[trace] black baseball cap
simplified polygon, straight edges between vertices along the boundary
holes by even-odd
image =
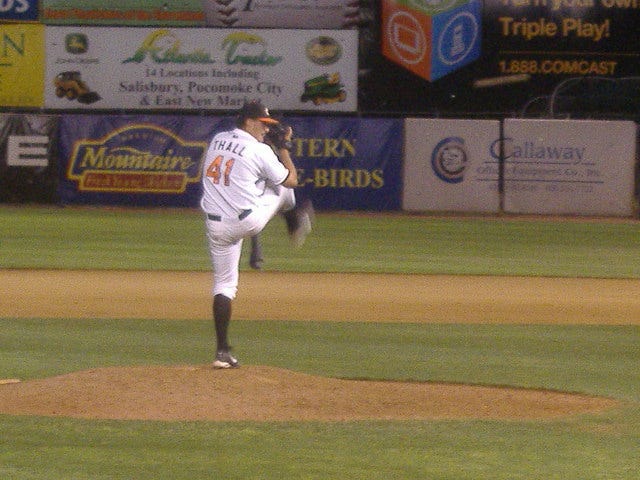
[[[238,114],[239,120],[252,119],[256,119],[261,121],[265,123],[276,124],[280,122],[271,116],[267,108],[258,100],[254,100],[252,101],[246,102],[240,110]]]

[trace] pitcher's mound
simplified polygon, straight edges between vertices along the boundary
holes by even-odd
[[[503,419],[539,419],[598,412],[616,405],[616,400],[558,392],[432,383],[347,380],[320,377],[267,366],[246,366],[230,370],[215,370],[207,365],[192,366],[147,366],[99,368],[43,379],[0,385],[0,413],[111,419],[167,420],[262,421],[298,421],[302,420],[341,421],[371,419],[462,419],[466,418]]]

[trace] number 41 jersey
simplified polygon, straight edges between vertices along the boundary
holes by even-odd
[[[279,185],[285,181],[289,172],[278,159],[270,146],[259,141],[249,133],[239,128],[216,134],[210,144],[203,164],[202,177],[203,192],[201,202],[201,209],[207,213],[235,219],[241,212],[259,207],[266,184]]]

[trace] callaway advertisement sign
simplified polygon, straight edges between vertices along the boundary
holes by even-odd
[[[403,209],[411,211],[458,211],[496,213],[500,210],[499,183],[500,159],[495,154],[498,149],[494,148],[500,138],[500,123],[495,120],[468,120],[407,118],[405,122]]]
[[[634,182],[634,172],[636,157],[637,125],[630,121],[612,121],[507,119],[504,123],[504,187],[505,211],[513,213],[601,215],[614,216],[629,216],[633,214]]]
[[[357,107],[357,31],[347,30],[262,30],[118,28],[48,27],[46,33],[46,68],[45,107],[54,109],[229,110],[239,108],[246,100],[259,99],[275,110],[340,111],[355,111]]]

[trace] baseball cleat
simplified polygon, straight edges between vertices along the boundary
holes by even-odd
[[[290,238],[294,247],[298,248],[302,246],[311,230],[315,219],[315,214],[313,206],[310,200],[308,200],[295,209],[296,217],[296,225],[290,232]]]
[[[216,355],[216,359],[213,363],[213,367],[217,369],[237,368],[240,366],[238,360],[231,355],[229,351],[218,351]]]
[[[262,268],[263,263],[263,259],[259,257],[253,258],[253,256],[250,260],[250,267],[255,270],[261,270]]]
[[[251,237],[251,243],[250,264],[251,268],[255,270],[261,270],[264,260],[261,242],[259,233]]]

